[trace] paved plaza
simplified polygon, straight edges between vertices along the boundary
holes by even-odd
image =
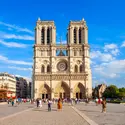
[[[41,108],[36,108],[36,105],[28,103],[24,104],[23,102],[22,104],[12,107],[12,106],[7,104],[1,105],[0,106],[0,125],[43,125],[89,125],[88,119],[89,120],[95,121],[90,125],[94,125],[94,122],[98,124],[99,125],[125,125],[125,108],[124,104],[107,104],[107,113],[101,113],[101,105],[96,106],[95,103],[91,103],[87,105],[86,105],[83,103],[78,104],[73,106],[67,105],[69,104],[64,104],[63,109],[62,111],[57,111],[57,109],[56,104],[53,104],[52,107],[52,111],[50,112],[47,111],[47,104],[43,104],[43,107]],[[81,115],[82,114],[86,117],[81,117]],[[79,114],[76,110],[80,111],[80,113]],[[86,118],[87,116],[87,120]]]
[[[101,113],[102,108],[101,105],[97,106],[96,107],[95,103],[91,103],[86,106],[85,104],[79,104],[74,106],[87,116],[98,124],[101,125],[125,125],[125,105],[123,104],[107,104],[107,112],[105,113]]]
[[[13,116],[12,114],[12,117],[8,117],[4,119],[0,120],[0,125],[31,125],[89,125],[86,121],[73,110],[72,107],[67,105],[63,106],[63,110],[61,111],[57,111],[56,105],[53,105],[52,107],[52,111],[50,112],[47,111],[47,106],[46,104],[41,108],[32,108],[27,111],[21,113]],[[13,111],[11,110],[14,109],[14,112],[19,112],[18,108],[20,107],[20,110],[22,107],[22,110],[26,110],[26,106],[28,109],[29,105],[25,104],[21,105],[17,106],[19,107],[8,107],[8,105],[0,106],[6,108],[5,113],[7,117],[7,108],[9,113]],[[2,107],[2,113],[4,111]]]

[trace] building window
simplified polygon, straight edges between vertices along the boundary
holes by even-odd
[[[50,70],[50,65],[48,65],[47,67],[47,71],[49,74]]]
[[[41,43],[44,44],[44,29],[42,29],[41,32]]]
[[[81,38],[81,27],[79,30],[79,44],[81,44],[82,43]]]
[[[43,73],[45,72],[45,68],[44,65],[42,65],[41,70],[42,74]]]
[[[74,72],[77,73],[78,71],[78,66],[76,64],[75,66],[74,69],[75,67]]]
[[[83,65],[80,65],[80,72],[83,72]]]
[[[74,44],[76,44],[76,27],[74,30]]]
[[[48,27],[47,32],[47,44],[51,43],[50,42],[50,29]]]

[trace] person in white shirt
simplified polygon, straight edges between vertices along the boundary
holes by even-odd
[[[42,100],[40,98],[39,102],[39,106],[41,109],[42,105]]]

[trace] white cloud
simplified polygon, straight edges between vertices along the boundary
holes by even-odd
[[[32,68],[25,68],[12,66],[10,66],[7,68],[13,69],[26,71],[32,71]]]
[[[114,60],[106,63],[102,63],[99,65],[94,66],[93,68],[93,72],[97,74],[107,78],[107,77],[110,78],[115,78],[120,76],[120,74],[125,73],[125,59],[123,60]]]
[[[97,58],[96,59],[98,58],[101,62],[102,61],[107,62],[113,60],[114,58],[111,54],[107,53],[103,53],[99,51],[93,51],[90,53],[90,57],[93,59]]]
[[[111,55],[112,54],[115,56],[117,56],[119,53],[120,52],[119,49],[115,49],[111,51]]]
[[[8,47],[12,47],[21,48],[26,48],[28,45],[20,43],[12,42],[6,42],[2,40],[0,40],[0,44],[2,44]]]
[[[33,36],[25,35],[19,35],[11,34],[3,33],[4,32],[0,33],[0,38],[7,39],[13,39],[26,40],[34,40],[34,37]]]
[[[62,40],[62,41],[57,42],[57,44],[66,44],[68,42],[66,40]]]
[[[14,29],[18,31],[19,32],[25,32],[33,34],[33,31],[30,30],[26,28],[22,28],[18,26],[6,23],[2,22],[0,22],[0,25],[3,25],[11,29]]]
[[[16,74],[16,75],[13,76],[21,77],[31,82],[33,80],[31,78],[24,76]]]
[[[25,65],[30,65],[31,67],[32,63],[31,62],[27,62],[19,60],[9,60],[7,57],[0,55],[0,60],[6,63],[12,64]]]
[[[124,40],[121,46],[121,47],[125,47],[125,42]]]
[[[117,56],[119,54],[119,50],[117,45],[112,43],[113,44],[108,44],[104,46],[104,51],[107,52],[111,53],[112,55]]]
[[[104,50],[106,51],[114,49],[117,49],[119,47],[117,45],[112,43],[113,44],[108,44],[104,46]]]

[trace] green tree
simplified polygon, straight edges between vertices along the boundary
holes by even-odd
[[[119,90],[115,85],[112,85],[108,86],[103,94],[104,97],[109,98],[113,98],[118,97],[119,91]]]
[[[123,87],[124,88],[119,88],[119,92],[118,96],[121,98],[124,98],[125,96],[125,88]]]

